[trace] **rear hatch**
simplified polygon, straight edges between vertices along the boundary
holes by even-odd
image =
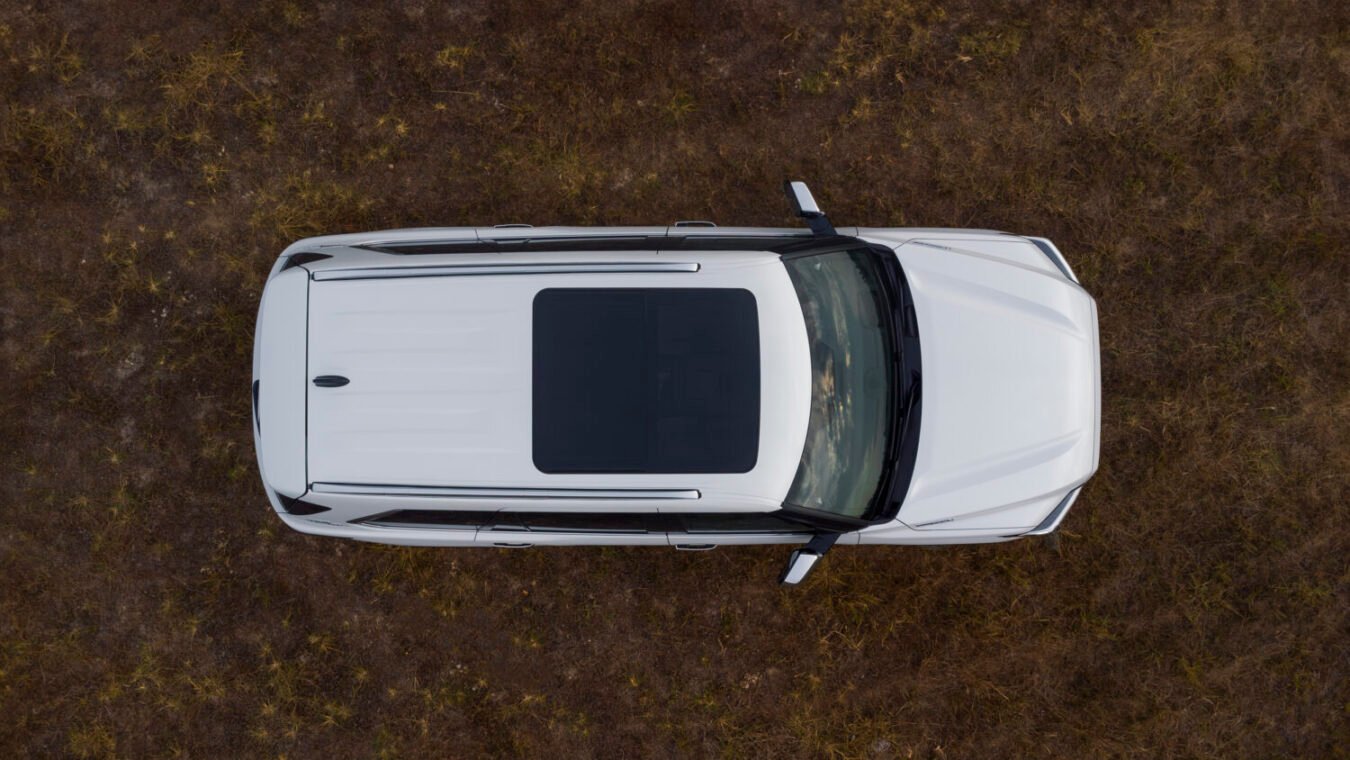
[[[336,375],[350,380],[344,387],[309,389],[309,481],[334,483],[446,485],[510,483],[509,473],[528,467],[530,428],[530,304],[536,288],[529,277],[419,277],[415,278],[315,281],[310,284],[309,376]]]
[[[306,336],[308,273],[302,268],[296,267],[279,273],[268,282],[261,301],[255,334],[252,387],[255,447],[263,480],[270,490],[285,496],[298,497],[306,491],[305,435],[306,387]]]

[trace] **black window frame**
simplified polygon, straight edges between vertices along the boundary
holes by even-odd
[[[378,527],[500,531],[507,533],[552,533],[586,535],[634,535],[673,534],[698,537],[722,535],[808,535],[818,530],[816,525],[785,509],[764,512],[718,511],[688,512],[558,511],[543,509],[519,510],[434,510],[404,509],[387,511],[353,521]],[[582,526],[580,522],[610,523],[608,527]],[[617,527],[616,523],[631,522],[635,527]]]
[[[769,512],[721,512],[667,513],[671,521],[671,528],[668,533],[699,537],[715,535],[808,535],[816,531],[816,526],[800,519],[782,509]],[[728,524],[715,529],[691,529],[690,523],[703,520],[724,521]],[[756,522],[774,521],[780,529],[767,529],[755,527]]]
[[[801,235],[784,234],[772,235],[707,235],[657,234],[533,237],[497,238],[466,240],[391,242],[360,245],[355,248],[393,255],[441,255],[483,253],[538,253],[612,251],[763,251],[781,253],[797,249],[804,243],[814,245],[820,241],[805,232]]]
[[[446,510],[396,509],[361,518],[352,522],[380,527],[409,528],[431,528],[453,530],[478,530],[491,524],[500,510]],[[463,520],[472,515],[484,521],[476,524],[469,522],[450,522],[447,518],[458,517]]]
[[[582,512],[535,510],[525,511],[503,510],[498,512],[496,519],[485,529],[527,533],[555,533],[589,535],[648,535],[664,531],[652,530],[651,523],[656,522],[659,529],[659,513],[614,511],[610,512]],[[609,522],[612,527],[582,527],[578,525],[565,526],[568,521],[580,523],[589,520],[601,523]],[[613,527],[616,523],[631,522],[641,526],[636,528]]]

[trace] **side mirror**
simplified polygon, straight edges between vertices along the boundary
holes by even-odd
[[[807,185],[800,181],[789,181],[784,183],[784,190],[797,216],[806,220],[813,233],[817,235],[836,235],[835,230],[824,213],[820,209]]]
[[[806,549],[800,549],[792,552],[786,567],[781,575],[779,580],[781,585],[796,585],[806,578],[819,561],[822,555]]]
[[[803,548],[793,551],[785,568],[779,579],[781,585],[796,585],[803,581],[828,550],[832,547],[839,537],[840,533],[816,533]]]
[[[807,185],[800,181],[790,181],[785,184],[785,190],[797,216],[804,218],[816,215],[823,215]]]

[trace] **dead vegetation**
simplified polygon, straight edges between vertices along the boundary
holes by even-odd
[[[7,756],[606,756],[999,757],[1344,757],[1347,749],[1350,355],[1348,230],[1350,13],[1344,3],[1083,4],[858,0],[836,12],[777,0],[761,3],[359,5],[270,2],[210,12],[195,4],[11,4],[0,8],[0,563],[0,754]],[[693,555],[653,550],[428,551],[338,543],[289,533],[269,514],[254,472],[247,394],[252,325],[261,282],[276,253],[295,236],[365,228],[500,223],[787,223],[776,185],[786,176],[807,178],[839,224],[980,226],[1051,236],[1101,305],[1105,403],[1101,470],[1068,520],[1058,550],[1033,542],[934,551],[880,548],[836,552],[806,588],[785,593],[772,585],[783,551],[758,548]]]

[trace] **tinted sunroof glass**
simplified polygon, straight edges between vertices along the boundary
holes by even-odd
[[[751,292],[740,289],[552,289],[542,290],[535,298],[533,318],[533,459],[538,470],[551,473],[587,472],[712,473],[746,472],[754,467],[758,454],[760,362],[756,302]]]

